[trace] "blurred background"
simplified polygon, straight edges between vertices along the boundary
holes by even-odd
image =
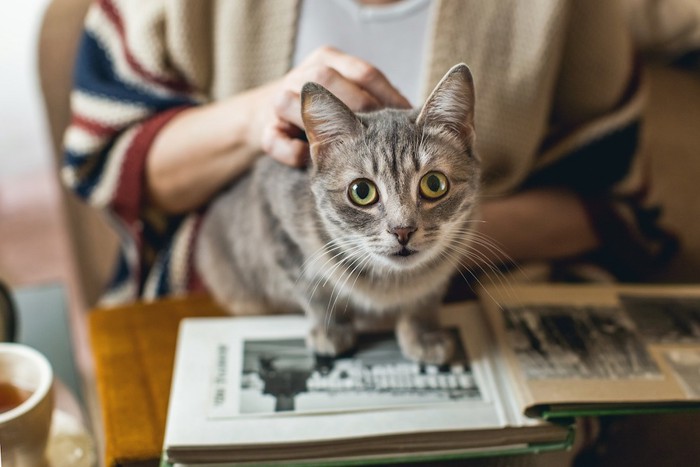
[[[65,236],[61,220],[53,154],[39,86],[37,46],[41,22],[48,0],[25,0],[21,2],[0,2],[0,65],[0,218],[0,278],[12,286],[36,283],[67,280]]]

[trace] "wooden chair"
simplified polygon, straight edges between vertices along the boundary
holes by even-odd
[[[83,395],[92,427],[98,446],[102,447],[102,427],[95,385],[94,371],[87,330],[86,317],[87,311],[95,305],[114,267],[118,242],[116,235],[97,212],[80,201],[73,193],[61,187],[62,208],[69,239],[71,279],[67,285],[70,305],[70,318],[76,362],[83,384]],[[61,164],[63,134],[68,125],[70,117],[69,100],[75,58],[84,18],[91,0],[53,0],[48,6],[43,17],[38,44],[38,65],[41,85],[58,174]]]

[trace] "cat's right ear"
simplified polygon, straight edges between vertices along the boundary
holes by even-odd
[[[419,126],[431,127],[441,132],[445,131],[449,134],[458,137],[460,141],[468,147],[472,145],[474,140],[474,116],[475,94],[472,74],[466,64],[462,63],[451,68],[437,85],[426,101],[418,116],[416,121]]]
[[[308,82],[303,87],[301,93],[301,111],[312,159],[316,157],[324,148],[328,148],[341,138],[357,135],[362,131],[362,124],[352,111],[339,99],[324,87],[316,83]]]

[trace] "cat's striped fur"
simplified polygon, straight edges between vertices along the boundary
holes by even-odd
[[[450,358],[454,344],[435,326],[434,315],[451,276],[457,269],[467,238],[479,191],[480,163],[473,151],[474,127],[474,89],[468,66],[459,64],[448,72],[419,111],[386,110],[356,115],[323,87],[309,83],[302,90],[303,117],[311,149],[311,165],[305,171],[284,166],[268,158],[261,158],[252,171],[214,202],[203,223],[196,251],[199,272],[215,297],[235,314],[257,314],[304,311],[314,323],[308,342],[317,353],[334,355],[349,349],[355,343],[353,316],[357,313],[391,313],[397,316],[397,335],[404,354],[414,359],[440,364]],[[448,191],[442,198],[433,201],[420,194],[420,179],[429,172],[440,172],[448,179]],[[348,189],[357,179],[373,181],[378,193],[377,201],[365,208],[352,203]]]

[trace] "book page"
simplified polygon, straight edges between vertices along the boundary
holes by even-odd
[[[699,401],[700,379],[698,369],[700,358],[700,287],[558,285],[515,286],[506,294],[497,289],[490,289],[489,294],[497,300],[484,297],[483,304],[513,378],[524,397],[524,406],[567,404],[669,404]]]
[[[448,306],[441,315],[442,324],[463,343],[456,358],[451,364],[440,367],[416,364],[403,358],[392,333],[361,334],[357,351],[347,356],[331,359],[315,358],[306,348],[304,341],[309,324],[302,316],[282,316],[196,319],[183,321],[179,338],[166,434],[166,446],[216,446],[270,443],[269,432],[274,431],[274,443],[320,442],[346,438],[360,438],[396,434],[442,433],[502,429],[515,423],[500,400],[492,365],[482,343],[484,332],[477,308],[462,304]]]
[[[350,355],[333,358],[316,357],[308,352],[304,338],[276,339],[245,339],[242,346],[243,364],[241,369],[237,403],[227,404],[216,398],[208,409],[212,418],[242,415],[271,415],[291,412],[295,414],[341,412],[353,410],[382,410],[407,406],[453,402],[482,401],[482,395],[463,347],[459,345],[453,362],[445,366],[423,365],[404,359],[392,332],[361,334],[358,338],[358,350]],[[449,328],[457,342],[461,343],[458,328]],[[222,384],[219,391],[223,393],[228,389]]]

